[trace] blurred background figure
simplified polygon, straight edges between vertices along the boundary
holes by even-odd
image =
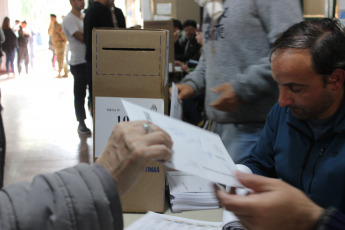
[[[91,115],[93,115],[92,91],[92,32],[93,28],[99,27],[110,28],[114,28],[113,18],[113,14],[110,9],[114,6],[114,0],[96,0],[94,1],[90,1],[89,7],[87,8],[86,13],[84,19],[84,41],[86,45],[86,56],[85,54],[87,73],[87,77],[89,89],[89,107]]]
[[[180,43],[175,44],[180,46],[181,47],[177,47],[177,52],[178,51],[175,56],[175,60],[185,62],[189,60],[194,60],[198,61],[200,57],[200,51],[201,45],[197,42],[196,38],[197,30],[197,23],[193,20],[188,20],[184,22],[183,27],[186,37],[186,38],[181,45]]]
[[[30,36],[31,34],[29,41],[29,61],[31,69],[33,70],[34,66],[34,60],[35,56],[34,52],[35,46],[36,34],[32,28],[30,28]]]
[[[111,6],[110,9],[112,13],[112,17],[114,26],[114,28],[126,28],[126,24],[125,17],[121,9],[115,6],[115,2],[114,0],[114,5]]]
[[[55,71],[55,69],[56,57],[54,49],[52,42],[52,37],[54,21],[56,21],[56,15],[54,14],[50,14],[50,22],[48,30],[49,40],[48,44],[49,46],[49,50],[53,51],[52,52],[52,57],[51,62],[52,60],[52,66]]]
[[[19,75],[20,75],[22,71],[21,62],[24,61],[26,73],[27,75],[28,73],[29,58],[28,45],[30,37],[30,33],[26,30],[27,24],[27,23],[25,20],[21,22],[18,33],[18,63],[17,61],[18,67],[18,71]]]
[[[184,43],[185,38],[186,38],[184,33],[183,30],[182,24],[180,20],[174,19],[173,20],[173,24],[174,30],[173,34],[174,50],[174,55],[175,57],[183,53],[182,46],[183,41]]]
[[[7,17],[5,17],[2,24],[2,28],[4,32],[5,37],[5,41],[2,46],[4,53],[5,51],[6,57],[6,69],[8,76],[10,76],[10,72],[11,72],[12,72],[12,76],[15,76],[14,65],[15,52],[17,47],[18,47],[18,41],[17,37],[12,29],[11,30],[10,23],[10,19]],[[11,71],[10,71],[10,67],[11,67]]]
[[[2,46],[2,45],[5,41],[5,36],[2,28],[0,28],[0,65],[1,67],[3,53]]]
[[[77,129],[78,133],[89,135],[91,134],[91,130],[86,126],[85,121],[86,117],[85,106],[85,100],[87,88],[86,62],[85,58],[86,46],[84,42],[83,17],[82,11],[85,6],[84,0],[70,0],[70,2],[72,9],[64,18],[62,24],[64,33],[68,40],[70,45],[71,57],[69,61],[70,69],[72,74],[74,78],[74,102],[75,112],[76,118],[79,124]]]
[[[50,34],[53,47],[56,57],[56,59],[58,63],[58,74],[55,78],[64,78],[68,77],[68,71],[67,66],[65,60],[65,52],[66,44],[67,40],[65,35],[63,32],[62,27],[57,21],[56,16],[51,16],[51,23],[49,29],[49,34]],[[62,70],[64,71],[64,75],[61,75]]]

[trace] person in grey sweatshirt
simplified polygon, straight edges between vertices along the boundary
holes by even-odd
[[[213,131],[219,134],[230,155],[237,164],[244,161],[254,147],[261,133],[267,115],[270,109],[277,100],[279,91],[272,77],[269,59],[270,47],[277,37],[290,26],[303,20],[300,3],[298,0],[223,0],[210,1],[204,0],[196,0],[204,9],[202,30],[204,35],[203,55],[196,69],[185,77],[177,86],[179,90],[179,99],[185,99],[190,97],[201,90],[205,90],[205,110],[207,118],[214,122]]]

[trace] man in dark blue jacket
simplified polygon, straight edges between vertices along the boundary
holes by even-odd
[[[283,33],[281,37],[274,43],[272,49],[271,62],[273,77],[280,89],[279,101],[270,111],[261,137],[250,157],[245,163],[254,173],[274,178],[279,178],[301,190],[316,203],[324,208],[332,206],[345,213],[345,117],[344,94],[345,68],[345,36],[338,21],[327,19],[307,21],[296,24]]]

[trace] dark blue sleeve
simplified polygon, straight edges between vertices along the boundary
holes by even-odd
[[[275,141],[276,135],[276,130],[278,125],[277,122],[277,111],[279,111],[279,105],[277,104],[272,107],[272,108],[267,117],[265,125],[261,135],[258,142],[256,146],[248,158],[243,164],[251,169],[254,174],[275,178],[277,177],[275,169],[274,154],[273,146]]]
[[[330,209],[325,209],[319,220],[317,225],[316,230],[344,230],[345,228],[345,215],[337,210],[333,208],[328,208]]]

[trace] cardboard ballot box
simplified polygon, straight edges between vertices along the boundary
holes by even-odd
[[[120,99],[124,99],[160,113],[167,113],[168,109],[168,81],[167,77],[168,71],[168,31],[164,30],[125,30],[103,29],[93,29],[93,45],[92,49],[93,59],[93,91],[94,113],[94,159],[98,158],[102,152],[113,129],[117,123],[129,120]],[[157,162],[153,161],[148,164],[139,180],[127,195],[122,197],[122,207],[124,212],[145,212],[149,211],[160,212],[164,212],[165,182],[165,169],[163,165]]]

